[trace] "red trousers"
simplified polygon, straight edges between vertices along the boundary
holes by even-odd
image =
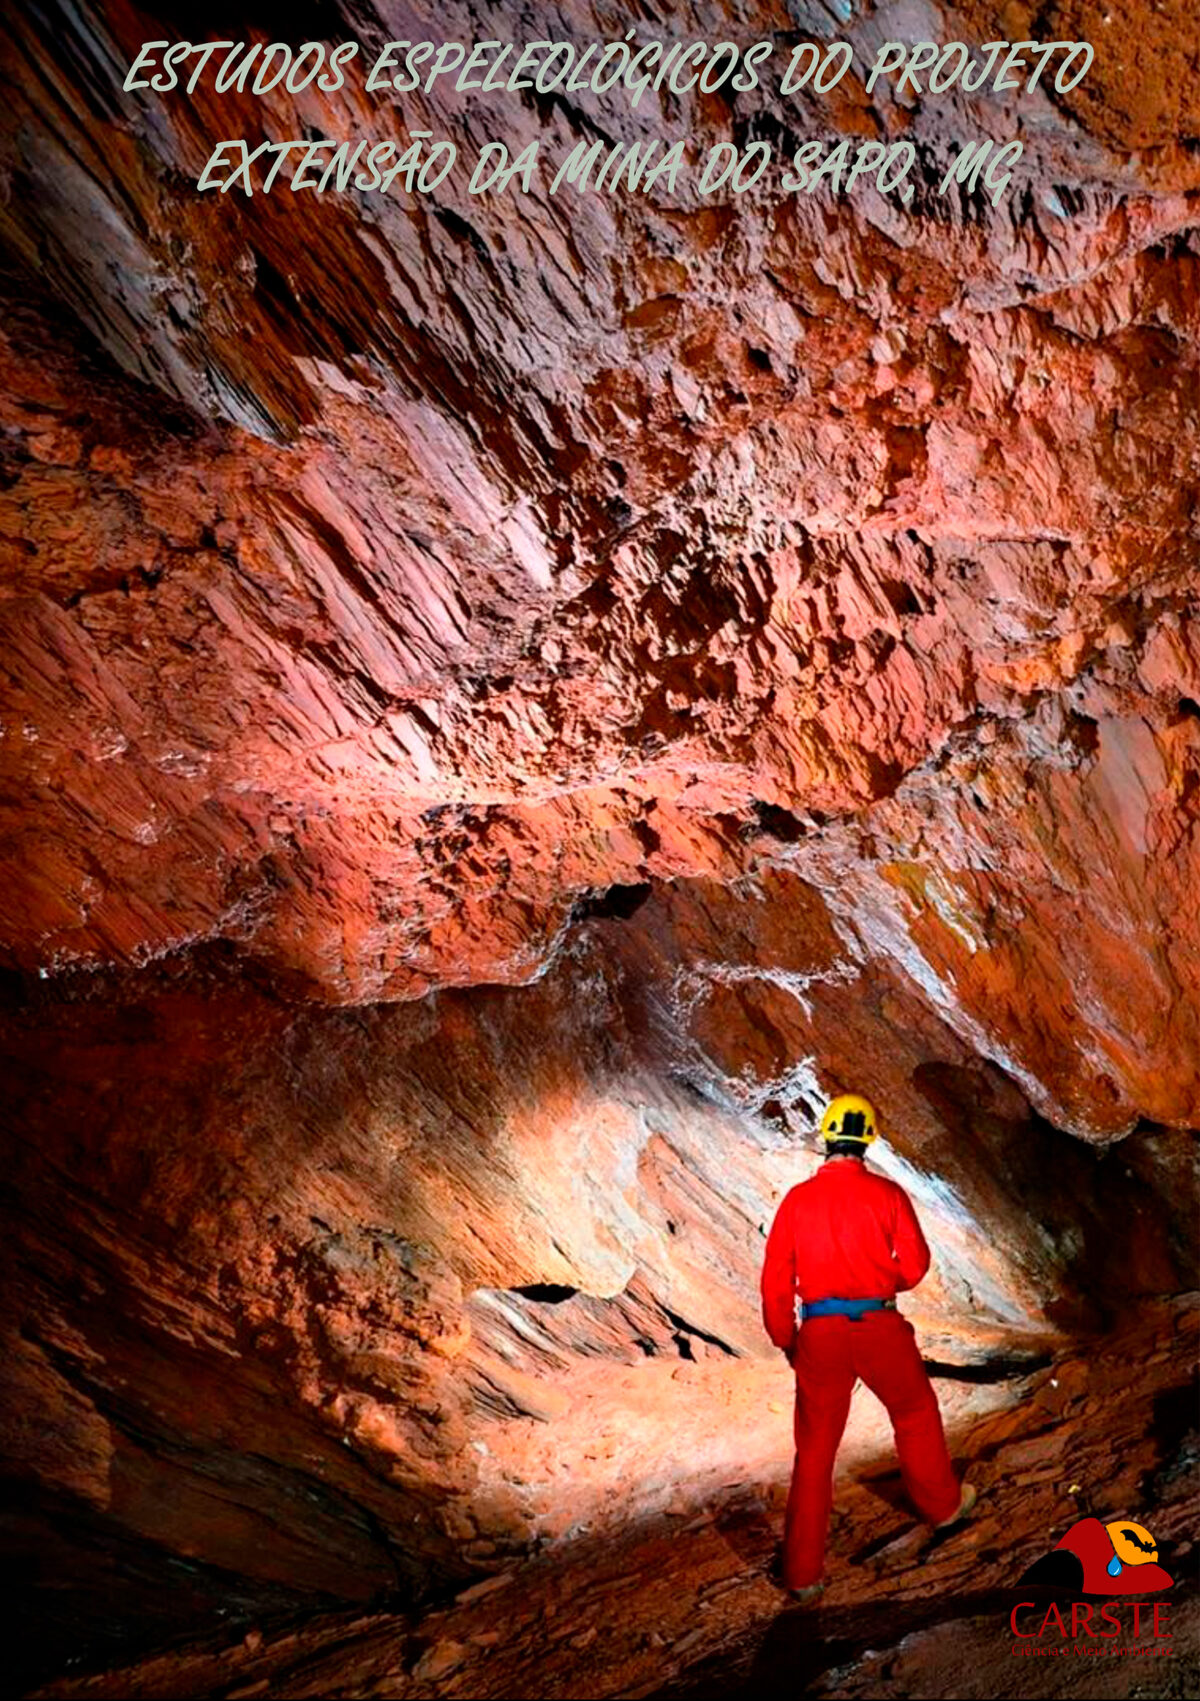
[[[920,1358],[912,1325],[897,1311],[877,1311],[855,1321],[837,1316],[813,1318],[802,1324],[792,1359],[796,1376],[795,1461],[785,1519],[783,1575],[785,1586],[796,1590],[822,1578],[835,1456],[844,1429],[856,1378],[860,1378],[884,1404],[891,1420],[905,1488],[918,1513],[931,1524],[953,1516],[959,1506],[961,1489],[950,1462],[936,1396]]]

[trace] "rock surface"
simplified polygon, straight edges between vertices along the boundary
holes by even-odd
[[[1187,1286],[1196,1265],[1194,1141],[1162,1130],[1095,1147],[1043,1124],[1001,1072],[974,1059],[931,1005],[888,973],[820,979],[821,909],[796,883],[771,904],[688,883],[619,918],[592,918],[532,987],[466,991],[368,1009],[304,1008],[252,987],[226,963],[32,986],[0,1024],[0,1049],[17,1127],[6,1183],[4,1451],[24,1509],[9,1541],[41,1557],[20,1591],[36,1640],[93,1663],[126,1644],[338,1600],[421,1599],[550,1544],[682,1510],[782,1469],[789,1444],[787,1371],[761,1335],[755,1290],[765,1231],[781,1193],[817,1161],[788,1127],[817,1067],[834,1077],[875,1042],[881,1009],[896,1023],[884,1073],[897,1131],[876,1160],[910,1188],[936,1252],[931,1277],[904,1302],[931,1362],[986,1377],[1042,1360],[1069,1335],[1103,1333],[1150,1295]],[[811,986],[784,1020],[764,996],[807,974]]]
[[[14,895],[2,945],[19,968],[138,963],[216,937],[325,997],[356,1003],[538,973],[591,889],[702,874],[730,880],[795,856],[835,882],[849,954],[899,956],[971,1043],[1020,1078],[1043,1114],[1092,1138],[1127,1132],[1139,1119],[1197,1123],[1196,942],[1176,918],[1197,870],[1196,410],[1200,260],[1192,239],[1199,168],[1172,138],[1175,38],[1163,7],[1147,8],[1137,49],[1086,3],[1069,20],[1100,44],[1087,92],[901,102],[848,83],[836,97],[688,97],[675,110],[510,96],[487,107],[494,128],[560,159],[579,134],[861,133],[915,137],[928,190],[960,127],[1026,138],[1016,182],[995,208],[923,192],[905,209],[870,190],[837,203],[772,188],[710,202],[694,193],[468,196],[457,171],[432,196],[197,195],[192,186],[215,141],[232,134],[388,135],[404,126],[477,143],[468,102],[452,93],[391,105],[351,82],[339,96],[121,93],[146,20],[126,6],[19,19],[10,45],[9,196],[0,227],[111,360],[80,356],[69,328],[22,297],[6,317],[5,699]],[[675,29],[787,41],[791,17],[701,5]],[[326,35],[384,40],[387,17],[327,5],[305,20]],[[868,61],[894,7],[841,20]],[[574,39],[604,38],[604,18],[573,5],[558,24]],[[435,25],[471,38],[469,15],[453,5]],[[831,36],[836,18],[818,5],[805,27]]]
[[[915,99],[850,79],[835,96],[608,97],[384,100],[364,94],[123,94],[121,80],[141,41],[198,34],[185,9],[26,7],[3,41],[0,370],[1,1039],[9,1088],[0,1309],[8,1368],[0,1416],[33,1670],[279,1613],[429,1596],[507,1569],[534,1548],[688,1510],[787,1451],[786,1393],[759,1333],[754,1292],[764,1230],[779,1195],[815,1161],[803,1139],[826,1092],[853,1084],[885,1108],[885,1164],[913,1193],[935,1249],[934,1273],[908,1304],[929,1359],[962,1375],[999,1376],[1125,1325],[1144,1302],[1196,1285],[1195,1128],[1200,1122],[1200,624],[1196,621],[1200,304],[1195,25],[1183,0],[1141,7],[1110,30],[1101,6],[697,5],[645,12],[644,37],[852,40],[860,60],[889,36],[1090,37],[1097,63],[1075,93]],[[851,196],[643,194],[468,195],[460,172],[431,195],[195,194],[195,178],[221,138],[404,134],[534,141],[557,161],[581,138],[913,138],[921,187],[906,208],[862,186]],[[319,0],[245,13],[261,40],[507,36],[504,7]],[[1001,203],[935,190],[963,134],[1021,135],[1026,152]],[[576,0],[523,10],[522,38],[609,39],[607,11]],[[420,1653],[429,1683],[475,1682],[469,1638],[449,1628]]]
[[[693,1517],[614,1544],[582,1546],[573,1566],[545,1562],[463,1593],[455,1604],[419,1620],[382,1616],[313,1620],[257,1641],[169,1655],[90,1680],[57,1682],[38,1694],[61,1697],[238,1695],[432,1697],[796,1695],[839,1697],[1091,1695],[1188,1695],[1195,1691],[1200,1600],[1193,1521],[1198,1465],[1194,1372],[1197,1312],[1194,1296],[1182,1305],[1151,1307],[1088,1361],[1073,1355],[1004,1389],[970,1389],[950,1407],[951,1434],[981,1496],[974,1519],[958,1531],[933,1534],[904,1513],[896,1474],[871,1462],[886,1446],[879,1407],[857,1399],[839,1482],[830,1586],[818,1609],[789,1607],[768,1575],[786,1481],[777,1474],[754,1492],[715,1500]],[[1147,1517],[1176,1581],[1166,1603],[1174,1653],[1162,1661],[1128,1658],[1064,1662],[1077,1670],[1048,1672],[1049,1662],[1014,1658],[1008,1615],[1023,1593],[1015,1581],[1079,1516]],[[1090,1416],[1097,1403],[1113,1418],[1103,1429]]]

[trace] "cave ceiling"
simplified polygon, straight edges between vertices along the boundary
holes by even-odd
[[[1200,643],[1195,616],[1200,252],[1186,119],[1160,87],[1173,9],[1156,9],[1153,48],[1112,41],[1087,5],[1054,9],[1098,46],[1086,93],[1021,97],[1029,176],[993,209],[964,191],[901,208],[868,188],[839,205],[802,195],[468,194],[456,175],[432,196],[196,195],[203,162],[223,135],[401,134],[400,105],[345,91],[130,101],[119,81],[150,25],[121,3],[97,15],[15,18],[9,46],[9,194],[0,219],[12,260],[3,333],[4,738],[5,961],[27,974],[141,966],[221,940],[301,997],[359,1005],[481,983],[525,984],[543,973],[598,892],[700,879],[777,893],[780,873],[817,890],[846,972],[886,959],[923,990],[962,1040],[1015,1077],[1041,1114],[1093,1139],[1196,1118],[1196,801]],[[930,179],[967,121],[1001,135],[1019,122],[1010,96],[918,102],[849,83],[835,95],[760,103],[760,125],[914,139]],[[650,121],[624,105],[505,96],[493,121],[559,155],[592,134],[635,141]],[[319,7],[324,33],[380,43],[402,29],[400,7]],[[478,142],[463,97],[433,93],[405,103],[404,124]],[[749,117],[717,96],[680,100],[668,123],[705,140]],[[865,56],[903,7],[866,8],[842,23]],[[798,23],[785,9],[744,7],[737,29],[787,37]],[[554,29],[603,36],[607,15],[576,4],[554,14]],[[710,35],[729,10],[696,6],[671,25]],[[451,6],[436,28],[471,37],[469,12]],[[829,36],[837,20],[817,5],[801,22]]]

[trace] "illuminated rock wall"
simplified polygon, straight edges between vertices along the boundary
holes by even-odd
[[[14,1116],[4,1303],[12,1367],[3,1432],[19,1492],[17,1544],[69,1579],[88,1644],[284,1603],[418,1592],[527,1540],[521,1492],[480,1480],[488,1424],[562,1418],[581,1364],[711,1363],[735,1379],[762,1352],[753,1296],[763,1228],[782,1189],[812,1162],[801,1144],[823,1092],[851,1084],[874,1094],[937,1250],[934,1276],[912,1303],[927,1352],[954,1364],[1035,1351],[1145,1295],[1194,1284],[1192,1134],[1199,1119],[1200,650],[1195,529],[1200,278],[1185,12],[1146,8],[1116,41],[1086,4],[1038,26],[1095,40],[1097,65],[1075,95],[902,102],[848,81],[834,99],[718,96],[655,107],[511,97],[479,116],[453,94],[392,106],[362,94],[125,98],[119,83],[140,42],[188,27],[120,5],[15,21],[5,51],[5,310],[0,323],[0,829],[7,899],[0,932]],[[469,197],[458,174],[431,197],[196,196],[194,178],[224,136],[399,134],[404,124],[478,144],[487,131],[562,158],[583,135],[910,135],[920,148],[920,191],[905,209],[862,187],[840,204],[780,194]],[[866,55],[895,28],[951,34],[939,11],[697,8],[664,12],[662,29],[711,39],[844,33]],[[379,7],[293,8],[266,36],[478,36],[465,10]],[[1016,134],[1027,157],[1001,204],[934,192],[962,134]],[[612,20],[578,5],[522,17],[525,36],[603,37]],[[975,37],[1018,36],[1031,9],[971,7]]]

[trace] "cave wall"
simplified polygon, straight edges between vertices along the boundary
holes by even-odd
[[[757,1360],[754,1290],[763,1227],[781,1191],[814,1161],[803,1140],[823,1093],[853,1083],[885,1107],[888,1164],[913,1192],[935,1246],[935,1273],[911,1304],[927,1352],[952,1365],[1031,1353],[1195,1280],[1200,686],[1196,523],[1200,312],[1195,25],[1184,3],[1141,8],[1118,36],[1095,5],[652,6],[645,27],[709,38],[851,39],[860,59],[889,36],[1090,36],[1097,63],[1075,94],[913,100],[848,82],[834,97],[690,97],[664,107],[512,96],[488,106],[493,129],[561,159],[581,136],[909,135],[922,160],[914,204],[780,196],[466,197],[457,173],[432,197],[195,196],[194,177],[220,138],[429,130],[478,145],[478,118],[453,94],[392,105],[355,91],[250,100],[122,95],[123,71],[142,40],[198,33],[185,8],[115,4],[16,15],[3,41],[0,370],[0,957],[7,1070],[3,1436],[17,1554],[37,1553],[28,1610],[78,1651],[290,1605],[432,1591],[523,1546],[531,1526],[518,1484],[479,1483],[486,1425],[553,1420],[580,1364]],[[256,15],[264,38],[506,35],[504,9],[322,3]],[[1027,152],[1001,204],[933,193],[962,133],[1021,134]],[[606,37],[607,10],[577,3],[522,13],[522,36]]]
[[[1014,1072],[1051,1120],[1094,1137],[1196,1117],[1195,946],[1178,916],[1197,874],[1194,815],[1200,647],[1194,624],[1197,280],[1189,88],[1173,71],[1192,34],[1161,6],[1116,38],[1087,4],[1040,20],[1095,39],[1098,60],[1078,92],[915,101],[846,84],[830,98],[688,98],[664,111],[510,96],[487,110],[497,127],[559,159],[580,135],[857,133],[914,138],[926,188],[902,211],[870,191],[840,204],[763,190],[744,197],[467,196],[456,172],[433,197],[197,196],[189,185],[221,136],[392,134],[402,123],[477,143],[464,98],[371,101],[363,95],[125,97],[118,82],[153,15],[120,5],[17,19],[5,54],[9,185],[0,230],[39,288],[16,284],[5,330],[5,726],[14,901],[2,948],[17,968],[136,963],[216,937],[334,1001],[418,996],[432,985],[525,981],[546,962],[580,894],[615,883],[744,870],[776,847],[748,842],[762,806],[795,814],[807,854],[828,839],[848,920],[931,985],[963,1033]],[[936,6],[790,14],[702,6],[669,16],[675,31],[845,35],[863,58],[890,29],[945,31]],[[1025,138],[1017,179],[997,207],[927,193],[961,128]],[[324,37],[382,41],[410,13],[327,5],[307,19]],[[603,37],[606,17],[571,6],[545,28]],[[958,22],[987,36],[1001,27],[982,5]],[[473,32],[453,6],[421,27]],[[104,352],[81,356],[66,310]],[[1007,8],[1003,30],[1026,28],[1028,8]]]
[[[1005,1073],[964,1045],[932,1001],[892,966],[847,959],[816,889],[784,874],[754,890],[701,881],[638,891],[579,924],[550,969],[528,988],[456,990],[369,1008],[312,1007],[245,978],[229,952],[211,952],[148,972],[10,985],[0,1038],[14,1127],[5,1187],[4,1382],[0,1437],[12,1505],[5,1536],[12,1557],[38,1553],[22,1602],[40,1639],[90,1661],[124,1645],[331,1601],[420,1600],[520,1555],[548,1527],[567,1532],[592,1475],[567,1416],[588,1367],[712,1363],[701,1392],[720,1436],[719,1388],[771,1356],[757,1317],[757,1277],[765,1233],[781,1193],[817,1163],[808,1136],[822,1081],[854,1078],[884,1106],[890,1138],[876,1160],[911,1189],[936,1255],[930,1278],[906,1303],[928,1358],[944,1365],[1034,1364],[1075,1333],[1109,1329],[1145,1296],[1187,1288],[1196,1272],[1196,1151],[1192,1135],[1149,1126],[1115,1145],[1088,1145],[1045,1123]],[[691,1466],[632,1475],[607,1513],[615,1522],[675,1502]],[[548,1451],[566,1474],[549,1512],[537,1462]]]

